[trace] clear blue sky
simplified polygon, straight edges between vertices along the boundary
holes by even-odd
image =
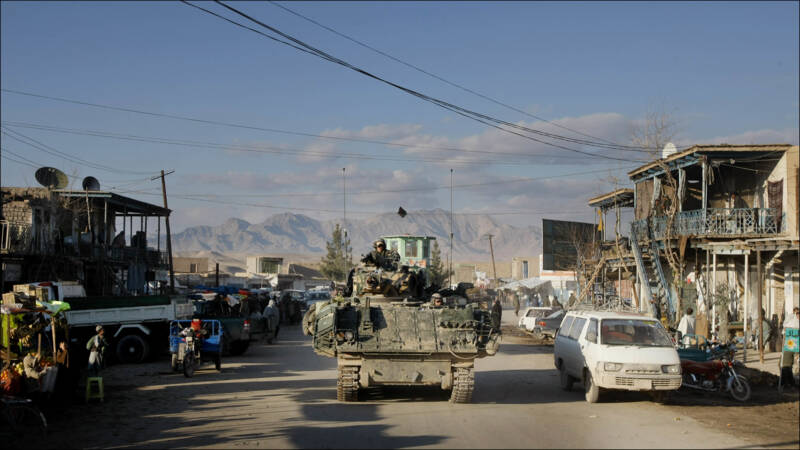
[[[487,151],[569,156],[558,160],[499,155],[483,163],[491,155],[475,153],[452,160],[453,152],[328,140],[178,121],[67,104],[2,92],[2,121],[150,137],[311,151],[303,155],[256,154],[66,134],[5,124],[9,128],[68,154],[117,168],[109,172],[60,159],[4,136],[3,147],[38,164],[54,166],[78,177],[94,174],[104,186],[139,190],[129,195],[158,203],[156,182],[134,181],[163,168],[177,169],[168,182],[177,230],[193,224],[216,224],[235,214],[252,222],[287,209],[320,218],[336,217],[341,206],[341,167],[348,167],[348,191],[392,191],[449,184],[449,167],[455,168],[454,184],[494,183],[520,177],[547,177],[610,168],[630,168],[631,164],[584,157],[501,133],[355,73],[246,31],[177,2],[2,2],[2,88],[91,102],[277,129]],[[629,129],[653,105],[664,105],[680,125],[679,143],[796,143],[798,139],[798,2],[507,3],[359,2],[302,2],[281,4],[407,62],[479,92],[565,126],[615,142],[630,143]],[[503,119],[575,136],[474,96],[362,48],[264,1],[230,4],[279,29],[383,77],[450,102]],[[552,218],[592,220],[585,199],[610,187],[598,182],[606,173],[455,189],[456,211],[537,212]],[[355,194],[347,200],[352,213],[439,207],[449,209],[449,190]],[[2,185],[35,185],[32,168],[3,160]],[[325,157],[313,152],[352,153],[428,161],[396,161]],[[516,224],[539,223],[540,215],[497,215],[498,221]],[[180,194],[228,194],[223,204],[188,200]],[[212,2],[201,5],[234,18]],[[312,193],[306,196],[275,196],[288,193]]]

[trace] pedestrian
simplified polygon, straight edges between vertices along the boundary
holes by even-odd
[[[792,369],[795,357],[799,353],[795,351],[787,351],[782,349],[781,366],[781,370],[780,377],[782,386],[798,387],[795,383]],[[800,328],[800,308],[794,306],[792,316],[784,321],[783,333],[785,342],[787,338],[787,330],[793,330],[795,342],[794,347],[797,348],[797,338],[798,328]]]
[[[89,376],[97,377],[102,368],[106,351],[108,347],[108,343],[104,337],[104,328],[100,325],[96,325],[96,335],[94,336],[87,342],[86,349],[90,352],[88,362],[88,366]]]
[[[770,322],[766,318],[766,314],[764,309],[762,307],[762,318],[761,325],[758,330],[761,337],[761,343],[764,347],[764,351],[767,351],[768,343],[771,336],[772,328]]]
[[[520,301],[519,296],[517,292],[513,292],[515,293],[512,293],[512,300],[515,312],[515,315],[518,317],[520,306]]]
[[[570,293],[568,301],[568,305],[573,306],[574,304],[577,300],[574,294],[574,292],[570,291]]]
[[[677,329],[681,337],[691,334],[695,334],[695,326],[696,320],[694,316],[692,316],[693,312],[693,308],[687,308],[686,312],[679,322]]]
[[[492,328],[499,331],[501,327],[502,306],[499,300],[495,299],[494,303],[492,307],[491,318],[491,322]]]

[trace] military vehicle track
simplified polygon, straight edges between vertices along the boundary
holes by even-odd
[[[337,389],[337,400],[345,402],[353,402],[358,400],[359,376],[359,367],[355,366],[340,366],[338,370]]]
[[[474,374],[472,368],[457,368],[454,373],[453,386],[450,399],[450,403],[471,403],[472,395],[474,388]]]

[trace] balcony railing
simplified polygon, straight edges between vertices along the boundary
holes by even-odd
[[[672,224],[670,236],[717,236],[721,237],[730,236],[753,237],[778,234],[785,231],[785,214],[778,215],[777,210],[770,208],[739,208],[727,209],[719,208],[715,209],[684,211],[677,213]],[[664,239],[667,234],[667,216],[652,218],[650,222],[651,226],[649,231],[646,218],[633,223],[632,228],[635,237],[640,241],[649,237],[656,239]]]

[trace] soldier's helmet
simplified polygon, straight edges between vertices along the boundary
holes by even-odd
[[[386,244],[384,239],[381,238],[375,241],[374,240],[373,247],[376,248],[377,248],[379,244],[382,244],[384,248],[386,248]]]

